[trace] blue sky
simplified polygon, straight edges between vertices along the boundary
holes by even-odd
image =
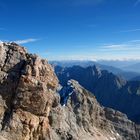
[[[32,53],[36,53],[45,58],[47,58],[50,60],[54,59],[58,60],[71,59],[109,59],[140,59],[140,0],[0,0],[0,40],[5,41],[15,41],[25,47]]]

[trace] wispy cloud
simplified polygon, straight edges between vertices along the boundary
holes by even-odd
[[[98,54],[98,58],[97,56],[98,59],[115,60],[135,60],[139,59],[140,61],[140,54],[139,56],[140,48],[140,40],[131,40],[129,41],[120,43],[116,44],[117,43],[99,46],[97,51],[96,54]]]
[[[126,44],[111,44],[113,45],[108,45],[101,47],[101,49],[99,50],[104,51],[120,51],[125,50],[130,48],[126,47]]]
[[[18,40],[13,41],[18,44],[24,44],[32,42],[35,42],[39,40],[39,39],[32,38],[28,38],[30,39]]]
[[[140,28],[135,29],[125,30],[119,31],[120,32],[127,32],[125,33],[129,32],[133,32],[140,31]]]
[[[132,40],[130,41],[118,44],[110,44],[99,47],[100,52],[101,51],[108,52],[127,52],[125,53],[130,52],[135,52],[140,51],[140,40]]]
[[[134,6],[136,6],[140,4],[140,0],[136,0],[136,3],[135,1]]]

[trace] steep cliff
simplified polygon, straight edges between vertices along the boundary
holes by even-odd
[[[35,55],[27,53],[26,49],[14,43],[2,43],[0,46],[0,139],[3,140],[94,140],[140,140],[140,130],[139,126],[127,119],[126,115],[112,109],[102,107],[97,101],[94,95],[79,85],[79,83],[73,80],[69,81],[69,83],[59,91],[60,94],[63,89],[63,94],[59,95],[56,91],[58,88],[58,81],[51,66],[48,64],[47,60],[44,60]],[[66,102],[62,102],[63,99]]]
[[[21,47],[14,43],[2,43],[0,46],[0,124],[1,122],[0,128],[1,130],[0,135],[4,136],[7,140],[27,140],[31,139],[35,140],[48,138],[50,137],[49,130],[50,129],[48,117],[51,108],[57,105],[58,96],[55,92],[58,84],[58,81],[51,67],[46,60],[41,60],[37,55],[28,54],[25,48]]]

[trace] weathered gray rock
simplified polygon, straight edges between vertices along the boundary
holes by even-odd
[[[61,107],[55,108],[51,110],[51,112],[50,116],[49,116],[52,128],[56,130],[55,131],[63,140],[64,132],[67,137],[68,133],[72,138],[73,139],[87,140],[98,139],[102,139],[102,135],[104,140],[106,138],[110,140],[112,139],[119,140],[136,140],[140,139],[140,127],[128,119],[126,115],[118,111],[116,111],[110,108],[105,108],[100,105],[93,94],[86,90],[82,87],[79,85],[77,81],[71,80],[71,81],[73,88],[73,93],[69,99],[68,101],[68,105],[62,109]],[[58,117],[60,121],[56,121]]]

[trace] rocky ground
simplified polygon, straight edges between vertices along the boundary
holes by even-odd
[[[112,109],[102,107],[96,100],[95,96],[81,86],[80,87],[79,83],[73,80],[70,81],[73,89],[72,93],[69,98],[65,107],[60,104],[60,97],[57,92],[58,86],[58,80],[52,68],[48,63],[47,60],[44,60],[35,55],[27,53],[26,49],[14,43],[1,43],[0,46],[0,139],[3,140],[94,140],[140,140],[140,127],[134,123],[127,119],[126,115]]]

